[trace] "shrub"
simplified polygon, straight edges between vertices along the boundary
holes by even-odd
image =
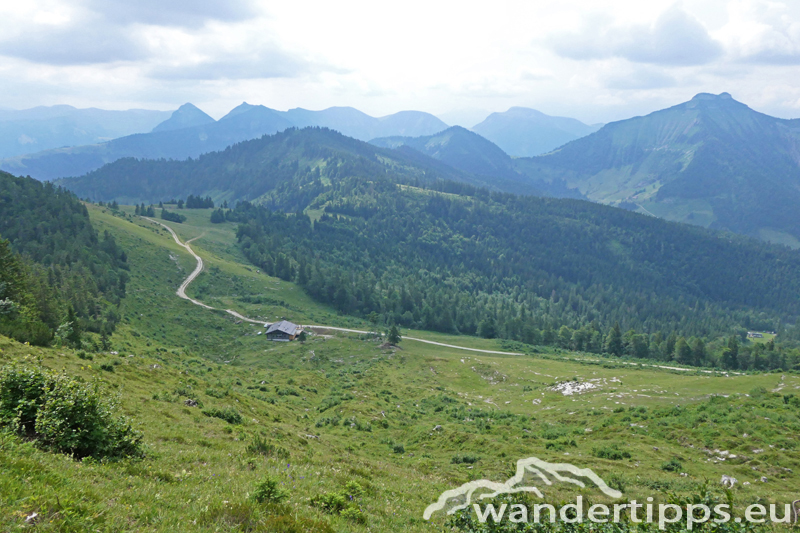
[[[285,448],[278,446],[273,443],[269,442],[261,436],[256,435],[251,444],[247,445],[246,452],[256,455],[273,456],[283,458],[289,457],[289,452]]]
[[[79,458],[89,457],[102,458],[134,457],[142,455],[141,443],[142,437],[141,433],[133,429],[125,417],[116,415],[117,405],[114,400],[107,400],[96,383],[90,384],[77,381],[62,374],[49,373],[37,368],[21,368],[14,366],[0,370],[0,423],[23,436],[34,439],[44,447]]]
[[[469,455],[456,455],[451,458],[451,464],[473,464],[477,463],[480,459],[480,457]]]
[[[114,366],[111,364],[105,363],[100,366],[100,369],[109,372],[114,372],[115,370]]]
[[[404,454],[405,452],[405,450],[404,445],[401,444],[397,444],[393,446],[393,452],[399,454]]]
[[[333,493],[322,493],[311,498],[311,505],[331,514],[337,514],[346,508],[347,500],[346,495],[336,492]]]
[[[619,460],[632,458],[629,452],[620,450],[615,446],[599,448],[593,448],[593,453],[595,457],[613,460]]]
[[[243,422],[243,418],[237,410],[231,407],[226,407],[222,409],[212,408],[201,411],[205,416],[219,418],[231,424],[240,424]]]
[[[682,464],[676,459],[674,458],[669,461],[662,464],[661,467],[662,470],[672,472],[679,472],[682,468]]]
[[[209,396],[221,399],[227,396],[227,391],[221,391],[217,389],[212,388],[208,388],[205,392]]]
[[[349,507],[344,509],[340,513],[341,517],[356,523],[362,524],[366,523],[366,517],[360,509],[353,507]]]
[[[289,492],[281,488],[277,479],[271,476],[268,476],[256,484],[255,490],[252,496],[255,501],[259,503],[266,503],[275,504],[281,502],[289,497]]]
[[[351,500],[359,497],[364,494],[364,489],[357,481],[351,480],[346,483],[345,488],[345,493]]]

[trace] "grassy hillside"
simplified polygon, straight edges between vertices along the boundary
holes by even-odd
[[[738,501],[785,501],[793,499],[800,465],[795,439],[800,429],[794,397],[800,394],[800,380],[795,374],[734,375],[679,371],[625,364],[585,354],[543,350],[524,356],[490,355],[403,341],[400,348],[385,347],[374,339],[338,334],[312,336],[306,343],[269,343],[255,333],[258,328],[223,313],[207,311],[175,296],[174,290],[195,264],[162,227],[102,208],[89,207],[92,221],[102,231],[108,230],[128,253],[131,276],[112,352],[84,354],[65,349],[33,348],[0,338],[2,361],[41,365],[100,382],[107,391],[120,396],[122,409],[143,433],[148,455],[143,460],[115,462],[77,461],[45,451],[8,434],[0,433],[0,529],[14,530],[36,511],[37,531],[325,531],[349,532],[431,531],[420,515],[439,493],[472,479],[506,480],[517,459],[532,456],[590,467],[629,497],[698,492],[705,479],[717,480],[725,473],[741,479],[733,492]],[[294,321],[368,327],[309,300],[297,286],[265,275],[244,264],[235,243],[233,224],[209,225],[208,210],[187,211],[188,221],[170,225],[202,255],[208,268],[189,289],[190,295],[218,307],[230,306],[249,316],[285,316]],[[334,515],[310,504],[310,499],[324,492],[354,492],[353,480],[365,491],[353,501],[362,514]],[[281,506],[253,502],[256,483],[268,475],[291,494]],[[585,393],[568,397],[550,388],[569,379],[596,385]],[[242,414],[242,423],[234,424],[201,413],[229,407]],[[574,494],[572,489],[556,485],[548,494],[556,501]],[[595,457],[615,447],[631,455],[619,460]],[[412,332],[454,344],[464,343],[463,337]],[[466,339],[476,346],[503,349],[501,341]],[[675,459],[681,470],[665,471],[661,465]],[[443,528],[444,517],[434,515],[434,528]],[[203,407],[184,406],[185,399],[200,401]]]

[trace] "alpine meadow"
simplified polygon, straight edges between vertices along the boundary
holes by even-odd
[[[351,5],[347,2],[111,3],[33,0],[31,4],[0,4],[0,96],[0,505],[0,531],[203,533],[779,533],[797,528],[800,505],[800,138],[796,69],[800,8],[783,0],[633,4],[630,0],[459,4]]]

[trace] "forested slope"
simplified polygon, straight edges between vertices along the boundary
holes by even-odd
[[[222,151],[202,155],[196,159],[180,161],[123,159],[81,177],[65,179],[57,182],[82,196],[98,201],[116,200],[121,203],[159,202],[189,194],[212,197],[215,201],[260,200],[272,202],[274,196],[300,195],[309,201],[333,183],[350,176],[389,176],[396,180],[428,182],[445,179],[498,190],[537,193],[532,180],[519,175],[514,179],[480,176],[458,170],[415,151],[406,152],[376,147],[324,128],[305,128],[301,130],[293,129],[234,145]],[[281,205],[282,209],[294,209],[292,205]]]
[[[226,217],[240,222],[239,237],[242,249],[252,262],[284,279],[296,279],[315,299],[332,304],[343,313],[382,315],[385,322],[441,331],[498,336],[533,343],[553,343],[562,326],[568,327],[567,347],[604,350],[607,335],[615,324],[640,336],[636,342],[657,351],[671,334],[711,339],[752,329],[780,329],[784,339],[797,335],[792,325],[800,314],[800,255],[787,249],[582,201],[523,197],[459,188],[460,195],[398,185],[386,180],[343,180],[323,197],[325,214],[313,223],[307,216],[276,213],[244,203]]]
[[[126,256],[109,234],[99,236],[92,226],[86,209],[71,192],[28,178],[17,178],[0,171],[0,302],[4,302],[0,314],[0,332],[18,339],[40,344],[49,342],[61,324],[70,319],[76,329],[87,329],[108,334],[119,319],[115,309],[120,299],[125,296],[126,272]]]

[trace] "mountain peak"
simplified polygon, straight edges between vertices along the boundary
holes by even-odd
[[[174,111],[170,118],[154,127],[152,132],[157,132],[170,131],[209,124],[215,122],[214,119],[198,108],[190,103],[185,103],[179,107],[176,111]]]
[[[727,92],[723,92],[718,95],[715,95],[711,93],[699,93],[692,98],[692,101],[698,101],[721,100],[733,100],[731,94]]]

